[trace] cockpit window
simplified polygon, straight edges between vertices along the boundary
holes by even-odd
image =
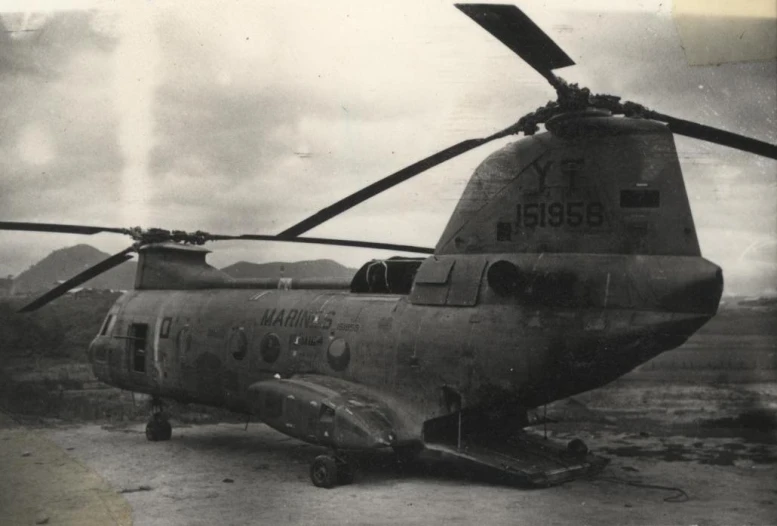
[[[109,314],[106,318],[102,327],[100,331],[100,336],[104,336],[107,335],[112,327],[114,316],[113,314]]]

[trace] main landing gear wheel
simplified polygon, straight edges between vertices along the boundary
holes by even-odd
[[[339,485],[345,485],[353,482],[354,472],[352,465],[344,459],[330,455],[319,455],[312,462],[310,468],[310,475],[312,483],[316,486],[329,489]]]
[[[567,443],[567,451],[571,456],[583,458],[589,453],[589,448],[581,439],[576,438]]]
[[[153,399],[151,403],[151,416],[146,426],[145,432],[147,440],[152,441],[166,441],[171,439],[172,433],[172,427],[167,417],[164,412],[161,400],[157,399]]]
[[[165,418],[159,418],[155,416],[147,423],[145,431],[147,440],[152,441],[166,441],[171,439],[172,433],[172,427],[169,421]]]
[[[310,475],[312,483],[317,487],[330,488],[334,487],[337,483],[337,467],[336,462],[333,456],[325,455],[320,455],[315,458],[311,464],[310,469]]]

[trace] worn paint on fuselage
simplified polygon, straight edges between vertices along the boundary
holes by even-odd
[[[399,411],[414,415],[413,432],[419,432],[422,421],[451,412],[440,393],[443,386],[461,393],[465,408],[493,400],[494,395],[528,408],[605,384],[659,353],[678,346],[714,314],[717,298],[704,305],[685,305],[682,298],[694,283],[707,286],[718,268],[700,258],[648,256],[533,254],[494,254],[485,263],[510,260],[533,278],[539,294],[529,288],[518,298],[498,295],[483,277],[473,306],[421,305],[411,303],[414,295],[357,294],[341,291],[283,290],[228,290],[134,291],[123,295],[110,312],[115,318],[106,334],[98,336],[90,349],[96,373],[101,380],[127,389],[247,411],[247,386],[278,374],[285,377],[308,373],[337,377],[371,387],[384,394]],[[133,341],[127,338],[132,323],[148,325],[144,372],[134,371]],[[542,274],[531,275],[542,259],[542,271],[557,277],[574,270],[574,283],[561,283],[562,290],[542,289]]]

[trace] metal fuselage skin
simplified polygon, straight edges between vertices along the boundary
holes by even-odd
[[[121,297],[111,310],[105,327],[89,349],[97,378],[112,385],[157,396],[226,407],[235,411],[250,412],[246,391],[251,384],[279,375],[284,378],[305,374],[332,376],[375,388],[406,416],[405,440],[418,439],[424,421],[450,413],[440,394],[443,387],[461,394],[463,408],[492,403],[500,398],[527,409],[608,383],[661,352],[679,346],[714,314],[720,294],[720,269],[701,258],[654,256],[543,255],[455,256],[478,261],[470,265],[480,276],[472,306],[415,305],[416,292],[404,295],[315,290],[228,290],[132,291]],[[490,288],[485,270],[492,262],[507,260],[525,269],[542,260],[544,270],[554,275],[574,271],[577,279],[548,305],[547,298],[556,292],[543,289],[538,297],[504,297]],[[136,327],[144,327],[144,341],[136,346]],[[142,350],[142,364],[137,361],[138,349]]]

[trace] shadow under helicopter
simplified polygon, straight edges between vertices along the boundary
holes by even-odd
[[[415,459],[388,450],[356,451],[348,456],[356,469],[356,479],[354,483],[360,486],[372,486],[391,485],[412,480],[422,480],[436,483],[477,484],[514,487],[518,489],[532,490],[538,488],[525,483],[520,479],[486,467],[461,463],[453,460],[440,460],[422,451]],[[280,437],[276,440],[268,440],[251,434],[250,427],[244,437],[233,435],[211,436],[187,435],[184,427],[177,437],[174,433],[173,440],[178,440],[188,448],[199,454],[213,455],[224,458],[236,455],[243,455],[248,459],[260,451],[264,460],[252,463],[250,470],[255,471],[273,470],[275,465],[298,465],[298,470],[287,470],[291,473],[302,470],[306,473],[310,460],[316,456],[329,452],[326,448],[303,443],[287,437]]]

